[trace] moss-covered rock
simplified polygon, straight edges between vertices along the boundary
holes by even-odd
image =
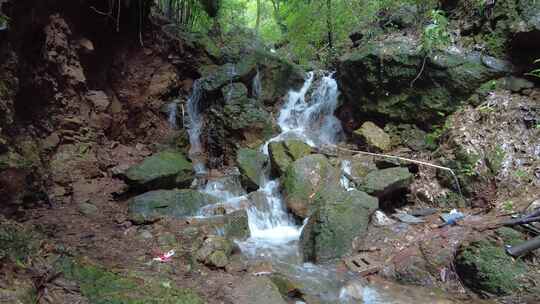
[[[248,191],[253,191],[258,189],[261,184],[261,178],[267,169],[269,164],[269,160],[268,156],[256,150],[250,149],[239,149],[237,152],[236,162],[242,175],[242,183]]]
[[[310,146],[299,140],[284,140],[286,141],[271,142],[268,147],[273,172],[277,175],[280,176],[285,172],[290,164],[295,161],[312,153],[312,149]]]
[[[141,163],[129,168],[125,174],[126,181],[133,190],[139,192],[157,189],[169,189],[177,187],[186,187],[190,186],[194,178],[194,171],[191,162],[187,160],[183,154],[179,152],[165,151],[153,155],[147,158]]]
[[[482,240],[473,242],[467,246],[460,248],[455,260],[456,270],[462,281],[466,286],[479,293],[485,292],[497,295],[506,295],[511,294],[519,290],[523,283],[527,271],[527,267],[521,260],[515,260],[505,252],[504,247],[486,240]]]
[[[420,52],[417,41],[406,38],[390,38],[380,42],[369,42],[341,58],[338,79],[340,87],[346,98],[346,103],[356,110],[354,114],[359,122],[365,115],[373,115],[396,121],[412,122],[420,125],[424,125],[439,121],[442,115],[454,112],[463,100],[472,94],[477,87],[491,79],[499,77],[510,71],[508,65],[493,58],[483,56],[478,53],[465,51],[459,52],[448,51],[436,52],[426,57]],[[419,75],[418,79],[413,84],[413,80]]]
[[[210,227],[210,231],[215,231],[221,235],[229,239],[234,239],[243,240],[249,237],[250,233],[247,213],[246,210],[239,210],[219,216],[215,216],[199,219],[198,224],[201,227]]]
[[[365,122],[359,129],[353,132],[353,136],[358,140],[360,145],[365,147],[369,150],[375,152],[385,152],[389,151],[391,147],[391,143],[390,136],[386,133],[380,128],[372,122]]]
[[[102,303],[121,304],[139,304],[143,303],[154,304],[180,303],[185,304],[201,304],[205,302],[194,292],[188,289],[184,289],[173,287],[164,287],[161,282],[157,282],[147,279],[127,276],[114,273],[102,267],[92,264],[79,262],[66,258],[62,258],[57,262],[56,267],[58,271],[62,273],[65,278],[76,282],[80,288],[82,295],[88,299],[89,303],[94,304]]]
[[[283,188],[287,207],[292,213],[301,218],[307,218],[316,208],[316,198],[321,194],[340,187],[339,183],[340,175],[339,171],[330,164],[327,158],[323,155],[317,154],[312,154],[304,157],[292,163],[287,169],[284,175],[283,182]]]
[[[254,99],[247,97],[247,88],[241,83],[226,84],[222,89],[222,93],[224,100],[224,105],[214,105],[210,111],[208,116],[209,124],[208,128],[209,136],[209,143],[222,146],[215,149],[217,151],[229,148],[234,149],[238,147],[249,147],[253,148],[259,146],[272,136],[274,128],[270,115],[259,100]],[[216,131],[221,129],[221,133]]]
[[[363,192],[355,190],[349,191],[336,191],[330,193],[322,193],[318,195],[316,204],[320,206],[309,218],[309,220],[302,232],[300,240],[300,244],[304,260],[314,262],[322,262],[339,258],[350,251],[352,247],[352,242],[355,237],[361,236],[366,232],[371,215],[378,207],[378,199]]]
[[[397,192],[406,189],[412,182],[413,176],[407,168],[399,167],[395,167],[373,171],[366,175],[360,189],[366,192],[382,199],[383,198],[388,197]]]
[[[253,303],[264,304],[283,304],[287,303],[280,294],[279,290],[269,278],[264,276],[253,276],[245,276],[240,283],[236,286],[232,292],[233,294],[234,303],[241,304],[249,304]]]
[[[223,268],[228,264],[229,258],[233,252],[234,244],[229,240],[223,237],[217,236],[211,236],[205,240],[201,248],[197,251],[196,256],[197,260],[202,263],[210,267]]]
[[[176,190],[158,190],[152,191],[136,196],[129,202],[128,209],[128,215],[131,221],[140,224],[154,222],[164,217],[183,218],[197,215],[201,207],[211,204],[215,204],[217,199],[209,195],[193,190],[186,189]]]

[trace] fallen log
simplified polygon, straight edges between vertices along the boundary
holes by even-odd
[[[518,245],[506,248],[506,252],[510,255],[514,257],[519,257],[539,248],[540,248],[540,236],[536,237]]]

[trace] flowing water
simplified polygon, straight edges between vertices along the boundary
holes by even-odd
[[[178,103],[174,101],[167,105],[168,119],[169,124],[171,128],[176,129],[177,129],[177,117]]]
[[[249,239],[238,243],[244,255],[252,261],[271,261],[273,270],[301,283],[303,292],[319,298],[322,303],[363,303],[367,304],[436,303],[455,303],[429,295],[429,291],[416,288],[404,295],[400,295],[404,289],[389,284],[383,288],[376,288],[362,283],[351,273],[336,270],[335,265],[316,265],[303,262],[299,252],[298,245],[302,230],[307,220],[300,226],[286,210],[280,190],[280,179],[270,179],[269,170],[265,170],[260,177],[260,189],[256,192],[248,194],[241,188],[238,179],[224,178],[210,181],[200,190],[221,199],[226,209],[247,209],[248,222],[251,235]],[[331,74],[322,75],[317,81],[315,72],[309,72],[303,86],[299,91],[290,91],[279,114],[278,123],[282,132],[261,146],[262,152],[268,155],[268,143],[288,139],[299,139],[312,146],[337,143],[342,139],[343,133],[340,123],[334,115],[339,94],[337,84]],[[188,104],[188,113],[190,117],[190,141],[193,145],[191,153],[200,152],[200,130],[202,123],[198,106],[200,95],[196,86]],[[343,161],[340,166],[343,172],[351,174],[351,161]],[[343,187],[348,190],[354,189],[354,185],[344,176],[341,181]],[[212,216],[212,205],[201,211],[201,216]]]
[[[193,162],[196,173],[201,174],[206,173],[206,167],[202,157],[203,149],[200,137],[203,125],[203,119],[201,114],[201,110],[202,88],[200,81],[196,80],[193,85],[192,92],[187,101],[187,108],[188,120],[187,125],[190,144],[189,157]]]

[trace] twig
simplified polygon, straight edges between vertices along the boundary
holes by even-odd
[[[367,155],[376,157],[380,157],[394,159],[414,163],[447,171],[452,174],[453,177],[460,195],[463,198],[460,185],[457,176],[451,168],[446,167],[437,165],[422,161],[396,156],[384,154],[374,153],[344,148],[337,146],[333,145],[336,149],[350,152],[358,154]]]
[[[411,89],[412,88],[415,82],[419,79],[423,72],[425,67],[427,56],[424,56],[423,63],[420,71],[416,77],[414,78],[410,84]]]

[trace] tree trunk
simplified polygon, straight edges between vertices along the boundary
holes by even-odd
[[[327,33],[328,45],[331,50],[333,47],[333,35],[332,16],[332,9],[331,11],[332,5],[331,0],[328,0],[326,1],[327,11],[326,21],[327,25]]]
[[[256,5],[257,3],[256,20],[255,31],[257,35],[259,32],[260,24],[261,12],[262,8],[261,7],[261,0],[257,0]]]

